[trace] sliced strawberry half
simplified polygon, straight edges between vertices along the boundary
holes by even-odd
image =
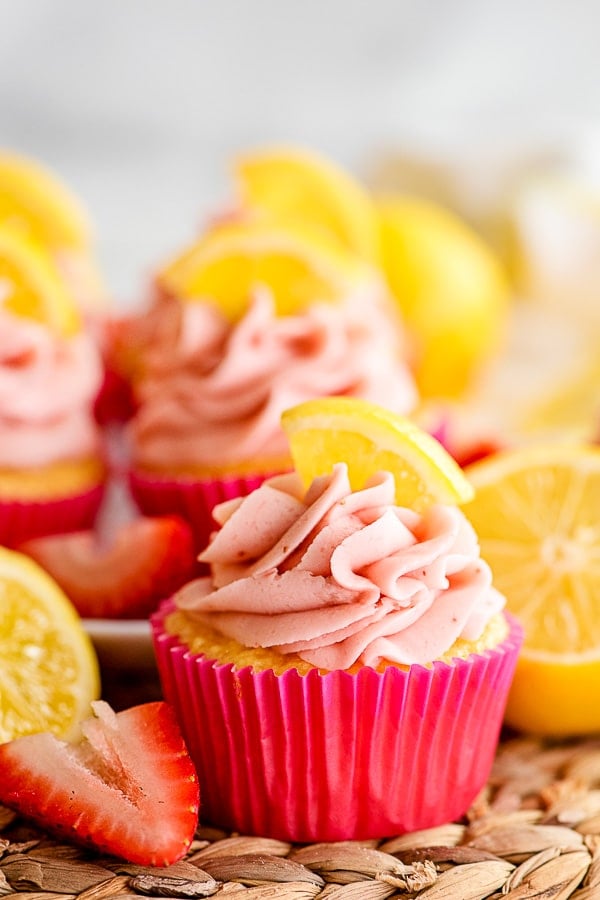
[[[198,573],[192,530],[185,521],[175,516],[139,517],[121,526],[106,547],[91,530],[31,539],[17,548],[37,561],[63,589],[83,618],[145,618],[156,608],[161,599],[167,597]]]
[[[116,714],[104,700],[92,703],[95,715],[82,723],[83,739],[79,744],[69,745],[48,732],[28,735],[0,745],[0,802],[54,834],[141,865],[163,866],[181,859],[189,848],[197,826],[199,802],[198,779],[171,707],[162,701],[140,705]]]

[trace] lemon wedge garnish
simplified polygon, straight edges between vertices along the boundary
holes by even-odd
[[[349,397],[327,397],[307,401],[285,411],[282,416],[282,426],[288,438],[295,469],[307,487],[315,477],[331,472],[335,463],[346,462],[352,489],[361,489],[369,477],[380,471],[390,471],[395,477],[397,504],[420,511],[434,502],[452,504],[463,503],[472,497],[472,488],[457,464],[438,441],[407,418],[368,401]]]
[[[374,208],[370,195],[360,183],[341,167],[320,154],[300,148],[284,147],[273,147],[246,154],[238,158],[235,168],[243,207],[262,214],[278,223],[302,225],[323,230],[348,251],[370,262],[374,262],[378,254],[377,228]]]
[[[15,315],[31,319],[46,325],[61,336],[70,337],[81,329],[80,315],[74,301],[59,274],[52,258],[44,248],[20,230],[0,224],[0,309],[4,308]]]
[[[251,221],[225,224],[211,230],[166,266],[157,276],[158,284],[167,292],[184,300],[200,300],[213,303],[230,319],[235,321],[243,314],[253,293],[263,287],[271,292],[278,315],[287,315],[303,311],[316,302],[337,303],[370,275],[370,269],[349,255],[326,236],[302,227],[285,227],[266,222]]]

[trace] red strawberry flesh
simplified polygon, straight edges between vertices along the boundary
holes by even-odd
[[[198,572],[191,527],[177,516],[139,517],[121,526],[114,534],[109,544],[103,545],[92,530],[31,539],[17,548],[38,562],[59,584],[84,618],[145,618],[156,608],[161,599],[169,596]]]
[[[198,780],[171,707],[162,701],[140,705],[116,714],[103,700],[93,704],[96,717],[88,719],[81,725],[85,736],[79,744],[67,744],[49,733],[29,735],[0,745],[0,802],[54,834],[141,865],[160,866],[172,864],[183,857],[191,844],[197,824],[199,801]]]

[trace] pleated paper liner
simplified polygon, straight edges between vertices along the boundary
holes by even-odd
[[[212,510],[217,504],[236,497],[248,495],[275,473],[249,476],[233,476],[221,479],[199,480],[194,479],[161,477],[133,470],[128,474],[129,488],[132,496],[140,511],[146,515],[178,514],[192,525],[196,544],[199,551],[205,547],[211,534],[217,526],[212,517]]]
[[[101,505],[105,490],[104,485],[97,485],[77,495],[42,501],[20,501],[0,500],[0,545],[12,547],[30,538],[91,528]]]
[[[193,653],[163,629],[164,618],[174,606],[167,600],[152,619],[156,656],[165,698],[175,706],[188,747],[198,769],[204,815],[213,824],[245,833],[301,842],[378,838],[437,825],[462,815],[489,777],[522,634],[520,626],[511,618],[508,638],[495,648],[463,660],[403,670],[390,666],[380,675],[367,666],[354,675],[343,672],[319,673],[316,669],[303,676],[293,669],[278,676],[269,670],[254,674],[250,668],[238,670]]]

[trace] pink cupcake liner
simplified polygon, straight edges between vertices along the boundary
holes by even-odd
[[[163,478],[132,471],[128,475],[128,479],[131,496],[142,513],[149,515],[177,514],[188,521],[193,528],[196,546],[199,552],[207,545],[210,535],[217,527],[212,515],[212,509],[218,504],[224,501],[249,494],[275,473],[210,480],[200,480]]]
[[[28,539],[52,534],[62,533],[91,528],[101,505],[104,494],[104,485],[100,484],[80,494],[46,501],[0,501],[0,545],[14,547]]]
[[[269,670],[253,674],[249,667],[238,671],[192,652],[163,629],[164,617],[174,606],[166,600],[152,618],[154,647],[165,698],[173,704],[200,778],[203,819],[215,825],[245,833],[303,842],[380,838],[453,821],[464,813],[486,781],[491,769],[522,636],[520,625],[509,616],[510,635],[497,647],[451,664],[436,661],[431,668],[413,666],[406,671],[391,667],[379,674],[367,666],[354,675],[343,672],[298,674],[295,669],[278,676]]]

